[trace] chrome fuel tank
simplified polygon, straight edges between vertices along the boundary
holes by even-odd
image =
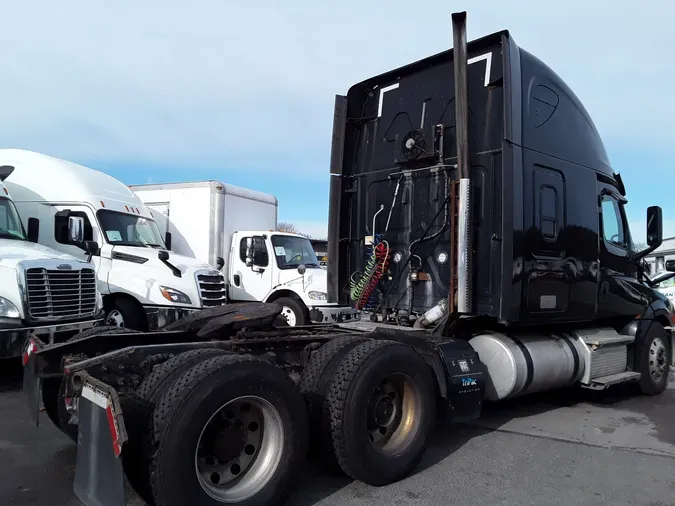
[[[584,373],[583,351],[586,345],[580,340],[572,336],[560,334],[552,335],[535,335],[509,336],[498,333],[485,333],[472,338],[469,343],[477,352],[482,363],[487,367],[488,375],[486,390],[486,399],[491,401],[500,400],[528,393],[563,387],[575,383],[581,379]]]

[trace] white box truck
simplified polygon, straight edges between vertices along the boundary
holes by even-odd
[[[224,279],[221,273],[203,261],[169,252],[150,212],[126,185],[105,173],[71,162],[35,152],[15,149],[0,149],[0,163],[17,167],[8,185],[21,216],[39,218],[39,243],[76,257],[85,258],[84,243],[73,242],[66,232],[67,224],[71,218],[81,218],[85,240],[96,241],[101,247],[93,255],[92,262],[96,269],[98,287],[103,297],[106,324],[140,330],[151,330],[161,327],[203,307],[224,304],[226,299]]]
[[[28,336],[36,335],[48,343],[60,342],[103,321],[103,310],[101,296],[96,287],[95,269],[92,263],[35,243],[36,235],[39,224],[36,219],[29,220],[25,228],[5,182],[14,171],[14,166],[5,165],[0,167],[0,358],[12,358],[20,356]],[[68,235],[77,239],[82,233],[81,223],[74,218],[66,224]],[[95,251],[99,246],[90,242],[83,246],[87,251]]]
[[[320,265],[310,240],[303,235],[276,232],[278,201],[273,195],[263,193],[216,181],[198,181],[177,183],[134,185],[129,186],[151,212],[163,234],[170,234],[172,250],[182,255],[191,256],[216,266],[224,272],[229,301],[249,301],[276,302],[282,306],[287,323],[292,326],[314,323],[334,323],[358,319],[359,313],[351,308],[326,302],[327,284],[327,273]]]

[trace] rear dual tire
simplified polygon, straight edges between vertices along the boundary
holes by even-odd
[[[204,360],[185,371],[168,387],[154,409],[152,417],[152,441],[148,448],[149,479],[155,504],[165,506],[235,504],[243,506],[280,504],[284,501],[304,460],[308,443],[306,407],[297,388],[285,372],[272,364],[250,356],[225,354]]]
[[[181,353],[154,367],[153,371],[145,378],[135,393],[135,398],[126,412],[127,428],[129,438],[121,455],[126,476],[131,486],[144,501],[149,504],[154,504],[150,482],[149,470],[152,439],[152,424],[154,409],[157,403],[178,378],[188,370],[203,361],[227,353],[219,348],[206,348],[193,350]]]
[[[309,408],[311,429],[313,436],[312,455],[319,456],[328,470],[340,470],[355,479],[374,486],[386,485],[406,477],[418,465],[424,454],[436,421],[437,386],[430,367],[411,347],[396,342],[371,340],[349,337],[335,339],[317,350],[307,365],[301,388]]]
[[[336,459],[344,472],[355,479],[374,486],[383,486],[397,481],[409,475],[418,465],[424,454],[436,420],[436,384],[430,368],[416,352],[406,345],[390,341],[368,341],[352,349],[341,362],[334,375],[327,397],[331,419],[331,432]]]

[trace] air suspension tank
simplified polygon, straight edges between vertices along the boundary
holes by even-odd
[[[488,369],[488,378],[486,388],[486,400],[495,401],[530,393],[564,387],[578,382],[584,374],[584,349],[586,345],[577,337],[562,334],[509,336],[499,333],[485,333],[474,337],[468,342],[478,353],[481,361]]]

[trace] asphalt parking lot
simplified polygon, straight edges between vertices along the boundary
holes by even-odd
[[[675,504],[675,383],[663,395],[651,398],[639,396],[624,388],[598,395],[594,392],[570,391],[542,394],[487,408],[483,418],[471,425],[456,425],[439,430],[417,472],[405,480],[387,487],[374,488],[342,478],[325,476],[312,469],[305,470],[299,489],[289,503],[295,506],[362,505],[410,506],[415,505],[637,505],[660,506]],[[20,389],[20,369],[2,364],[0,371],[0,506],[78,506],[82,504],[71,493],[75,462],[75,447],[46,421],[39,429],[31,425],[26,414]],[[140,506],[143,502],[133,497],[128,506]]]

